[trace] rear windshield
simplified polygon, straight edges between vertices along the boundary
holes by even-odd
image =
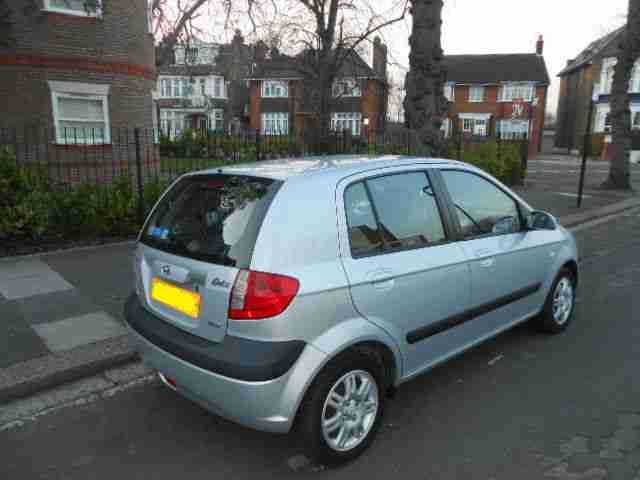
[[[145,225],[141,237],[143,243],[157,249],[170,253],[212,263],[243,268],[249,268],[254,247],[263,220],[271,202],[282,182],[269,179],[232,175],[196,175],[183,178],[164,196]]]

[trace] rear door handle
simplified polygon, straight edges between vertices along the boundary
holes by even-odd
[[[490,249],[482,249],[475,251],[474,254],[476,258],[482,258],[491,256],[495,253]]]
[[[394,286],[395,282],[393,278],[389,278],[393,273],[389,270],[376,270],[368,275],[369,282],[376,290],[385,291],[391,290]]]

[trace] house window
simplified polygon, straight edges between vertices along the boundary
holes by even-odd
[[[629,93],[640,93],[640,65],[637,61],[633,67],[629,87]]]
[[[527,102],[532,101],[534,92],[534,84],[529,82],[509,82],[503,84],[500,90],[500,94],[499,101],[504,102],[511,102],[518,99],[522,99]]]
[[[57,143],[64,144],[82,144],[89,145],[110,143],[108,108],[107,95],[79,95],[53,91],[52,95],[53,109]]]
[[[44,0],[44,10],[71,15],[82,16],[97,17],[101,15],[102,0]]]
[[[525,139],[529,137],[529,121],[525,120],[501,120],[498,125],[499,133],[499,137],[504,140]]]
[[[200,88],[200,92],[201,96],[205,96],[206,94],[206,80],[203,78],[199,80]]]
[[[475,136],[487,136],[488,118],[482,117],[462,117],[463,125],[463,132],[470,133]]]
[[[333,97],[361,97],[362,93],[360,86],[355,79],[341,79],[335,81],[333,87]]]
[[[213,119],[212,125],[214,130],[217,131],[223,131],[224,129],[224,114],[223,110],[219,109],[215,110],[212,115]]]
[[[444,84],[444,95],[446,99],[450,102],[456,101],[455,100],[455,84],[452,82]]]
[[[362,118],[362,114],[354,112],[352,113],[335,113],[332,115],[331,126],[332,130],[338,132],[344,132],[346,131],[355,136],[359,136],[361,134]]]
[[[484,87],[482,86],[471,86],[469,90],[469,102],[483,102],[484,100]]]
[[[172,87],[172,80],[170,79],[162,79],[161,82],[161,96],[164,97],[171,97]]]
[[[277,113],[264,113],[262,116],[262,133],[265,135],[288,135],[289,131],[289,114],[285,112],[279,112]]]
[[[640,129],[640,111],[635,111],[637,112],[632,112],[632,129]]]
[[[610,112],[608,112],[605,114],[604,121],[604,131],[608,133],[611,132],[611,116]]]
[[[182,133],[183,129],[190,128],[190,119],[182,112],[164,109],[160,111],[160,127],[164,135],[168,136],[173,139],[177,137]]]
[[[190,47],[186,47],[185,50],[185,63],[188,64],[193,64],[197,63],[198,57],[198,48]]]
[[[286,81],[264,80],[262,87],[262,97],[267,98],[285,98],[289,96],[288,91],[288,82]]]
[[[214,91],[213,93],[215,98],[223,98],[225,97],[224,92],[224,79],[221,77],[215,77],[214,80]]]

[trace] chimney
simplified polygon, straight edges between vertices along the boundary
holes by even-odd
[[[536,44],[536,54],[541,56],[543,55],[544,47],[544,41],[543,36],[544,35],[540,34],[538,40]]]
[[[376,74],[381,78],[386,79],[387,75],[387,61],[388,55],[387,46],[383,44],[381,39],[378,35],[374,40],[373,53],[373,69]]]

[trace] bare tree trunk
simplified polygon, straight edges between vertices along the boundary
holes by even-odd
[[[629,85],[635,60],[640,56],[640,0],[629,0],[629,6],[627,26],[621,42],[618,58],[614,73],[611,98],[612,147],[613,151],[608,179],[603,185],[604,188],[621,189],[631,189],[630,172],[631,128],[630,98],[628,93]]]
[[[446,153],[446,144],[440,128],[448,108],[447,103],[443,90],[446,74],[442,64],[443,58],[443,51],[441,47],[441,16],[443,4],[443,0],[411,0],[411,12],[413,16],[412,34],[409,40],[410,46],[410,69],[406,79],[406,95],[404,104],[406,115],[406,123],[409,128],[418,130],[421,142],[430,148],[432,156],[441,156]]]

